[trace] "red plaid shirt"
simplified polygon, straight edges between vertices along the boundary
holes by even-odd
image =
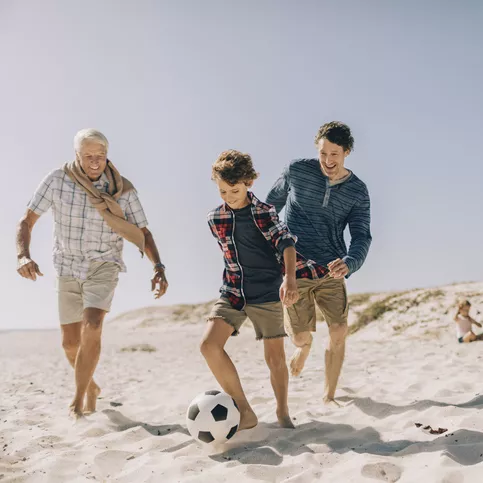
[[[225,269],[223,275],[223,284],[220,291],[223,296],[228,299],[233,307],[238,310],[242,310],[246,303],[243,291],[243,275],[242,268],[238,260],[234,236],[235,225],[233,212],[227,205],[223,204],[208,214],[208,221],[212,234],[216,238],[224,256]],[[272,246],[283,272],[285,271],[282,254],[277,248],[282,240],[290,239],[296,242],[298,238],[291,234],[286,224],[280,220],[274,207],[258,200],[252,193],[248,192],[251,203],[251,209],[254,221],[265,238]],[[328,272],[327,268],[321,266],[297,253],[296,272],[296,278],[303,278],[316,279],[324,277]]]

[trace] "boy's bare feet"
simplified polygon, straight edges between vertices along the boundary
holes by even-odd
[[[291,358],[289,362],[291,375],[295,377],[299,376],[303,369],[307,358],[310,352],[310,346],[305,346],[296,349]]]
[[[254,427],[258,424],[258,419],[256,415],[251,408],[240,413],[240,422],[238,430],[239,431],[253,428]]]
[[[285,412],[279,413],[277,410],[277,417],[279,424],[281,428],[294,429],[295,427],[288,413],[289,412]]]
[[[340,407],[338,408],[342,407],[340,403],[337,402],[334,398],[335,397],[324,396],[323,400],[324,404],[331,406]]]

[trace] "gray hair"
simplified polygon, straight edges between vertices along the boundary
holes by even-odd
[[[107,152],[109,147],[109,143],[106,137],[99,131],[95,129],[91,128],[81,129],[75,136],[74,139],[74,148],[76,153],[80,152],[81,147],[83,142],[88,139],[95,141],[104,146]]]

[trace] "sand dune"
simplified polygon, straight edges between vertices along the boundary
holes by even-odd
[[[340,408],[322,406],[323,352],[327,331],[320,323],[311,355],[301,377],[291,380],[289,403],[296,430],[279,429],[275,423],[275,406],[260,344],[255,341],[251,328],[246,326],[238,338],[229,341],[228,350],[237,365],[248,396],[261,422],[254,430],[240,432],[218,452],[211,453],[193,441],[186,430],[184,418],[187,405],[197,393],[217,386],[196,348],[204,327],[203,317],[210,305],[148,308],[125,314],[106,323],[103,351],[96,377],[103,390],[97,413],[74,425],[67,417],[67,407],[73,393],[73,373],[63,355],[58,331],[0,333],[0,482],[170,482],[365,482],[375,481],[467,483],[483,481],[483,396],[479,376],[483,362],[483,342],[466,345],[456,343],[450,307],[457,295],[471,297],[474,317],[483,307],[483,284],[472,283],[393,294],[376,294],[354,297],[351,323],[355,331],[348,340],[347,358],[339,386]],[[448,429],[442,434],[430,434],[426,427]],[[134,350],[138,344],[149,344],[153,351]],[[293,350],[288,339],[286,345],[288,354]]]

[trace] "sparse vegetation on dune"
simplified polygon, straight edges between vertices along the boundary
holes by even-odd
[[[415,335],[435,336],[447,330],[451,323],[449,316],[457,299],[463,297],[471,300],[474,310],[474,316],[478,317],[483,311],[483,284],[474,282],[465,284],[454,284],[437,288],[408,290],[399,292],[383,293],[360,293],[349,295],[350,315],[349,334],[354,334],[376,322],[381,323],[378,327],[382,330],[389,328],[392,335],[402,334],[408,331]],[[199,304],[185,304],[163,307],[156,306],[148,307],[123,314],[115,318],[117,324],[124,323],[134,328],[160,328],[164,322],[195,323],[203,323],[210,311],[214,301]],[[319,322],[324,320],[321,312],[317,308],[317,318]]]
[[[357,321],[349,326],[349,334],[352,334],[358,331],[372,322],[380,318],[384,313],[393,309],[390,303],[394,296],[392,295],[381,300],[376,301],[368,306],[362,311],[357,319]]]

